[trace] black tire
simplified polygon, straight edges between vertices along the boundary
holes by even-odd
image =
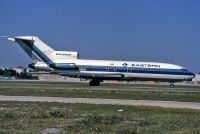
[[[94,82],[92,81],[90,81],[89,84],[90,86],[94,86]]]
[[[170,88],[174,88],[176,86],[174,84],[170,84]]]
[[[100,81],[98,80],[91,80],[89,83],[90,86],[99,86],[100,85]]]
[[[99,86],[100,85],[100,81],[96,81],[95,84],[95,86]]]

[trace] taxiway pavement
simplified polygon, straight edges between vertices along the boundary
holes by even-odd
[[[177,108],[196,109],[200,109],[200,103],[196,102],[187,102],[169,101],[162,101],[144,100],[133,100],[115,99],[109,99],[91,98],[75,98],[57,97],[45,97],[27,96],[8,96],[0,95],[0,101],[15,101],[38,102],[51,102],[70,103],[77,103],[96,104],[103,104],[120,105],[139,106],[154,106],[166,108]]]

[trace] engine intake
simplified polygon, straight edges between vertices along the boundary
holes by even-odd
[[[43,71],[53,71],[53,69],[49,67],[46,63],[42,62],[38,62],[36,63],[32,63],[28,65],[29,68],[38,70]]]

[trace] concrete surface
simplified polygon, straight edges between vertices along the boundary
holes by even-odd
[[[53,102],[72,103],[77,103],[96,104],[106,104],[117,105],[121,105],[140,106],[154,106],[166,108],[177,108],[196,109],[200,109],[200,103],[194,102],[186,102],[168,101],[161,101],[143,100],[132,100],[114,99],[108,99],[90,98],[74,98],[56,97],[43,97],[25,96],[6,96],[0,95],[0,101],[20,101],[39,102]]]

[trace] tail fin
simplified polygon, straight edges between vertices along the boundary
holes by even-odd
[[[4,37],[11,41],[17,42],[21,47],[29,56],[30,57],[34,60],[34,59],[38,61],[42,61],[41,60],[48,64],[49,64],[53,63],[51,54],[56,51],[50,47],[43,42],[36,36],[18,36],[14,37],[2,36]]]

